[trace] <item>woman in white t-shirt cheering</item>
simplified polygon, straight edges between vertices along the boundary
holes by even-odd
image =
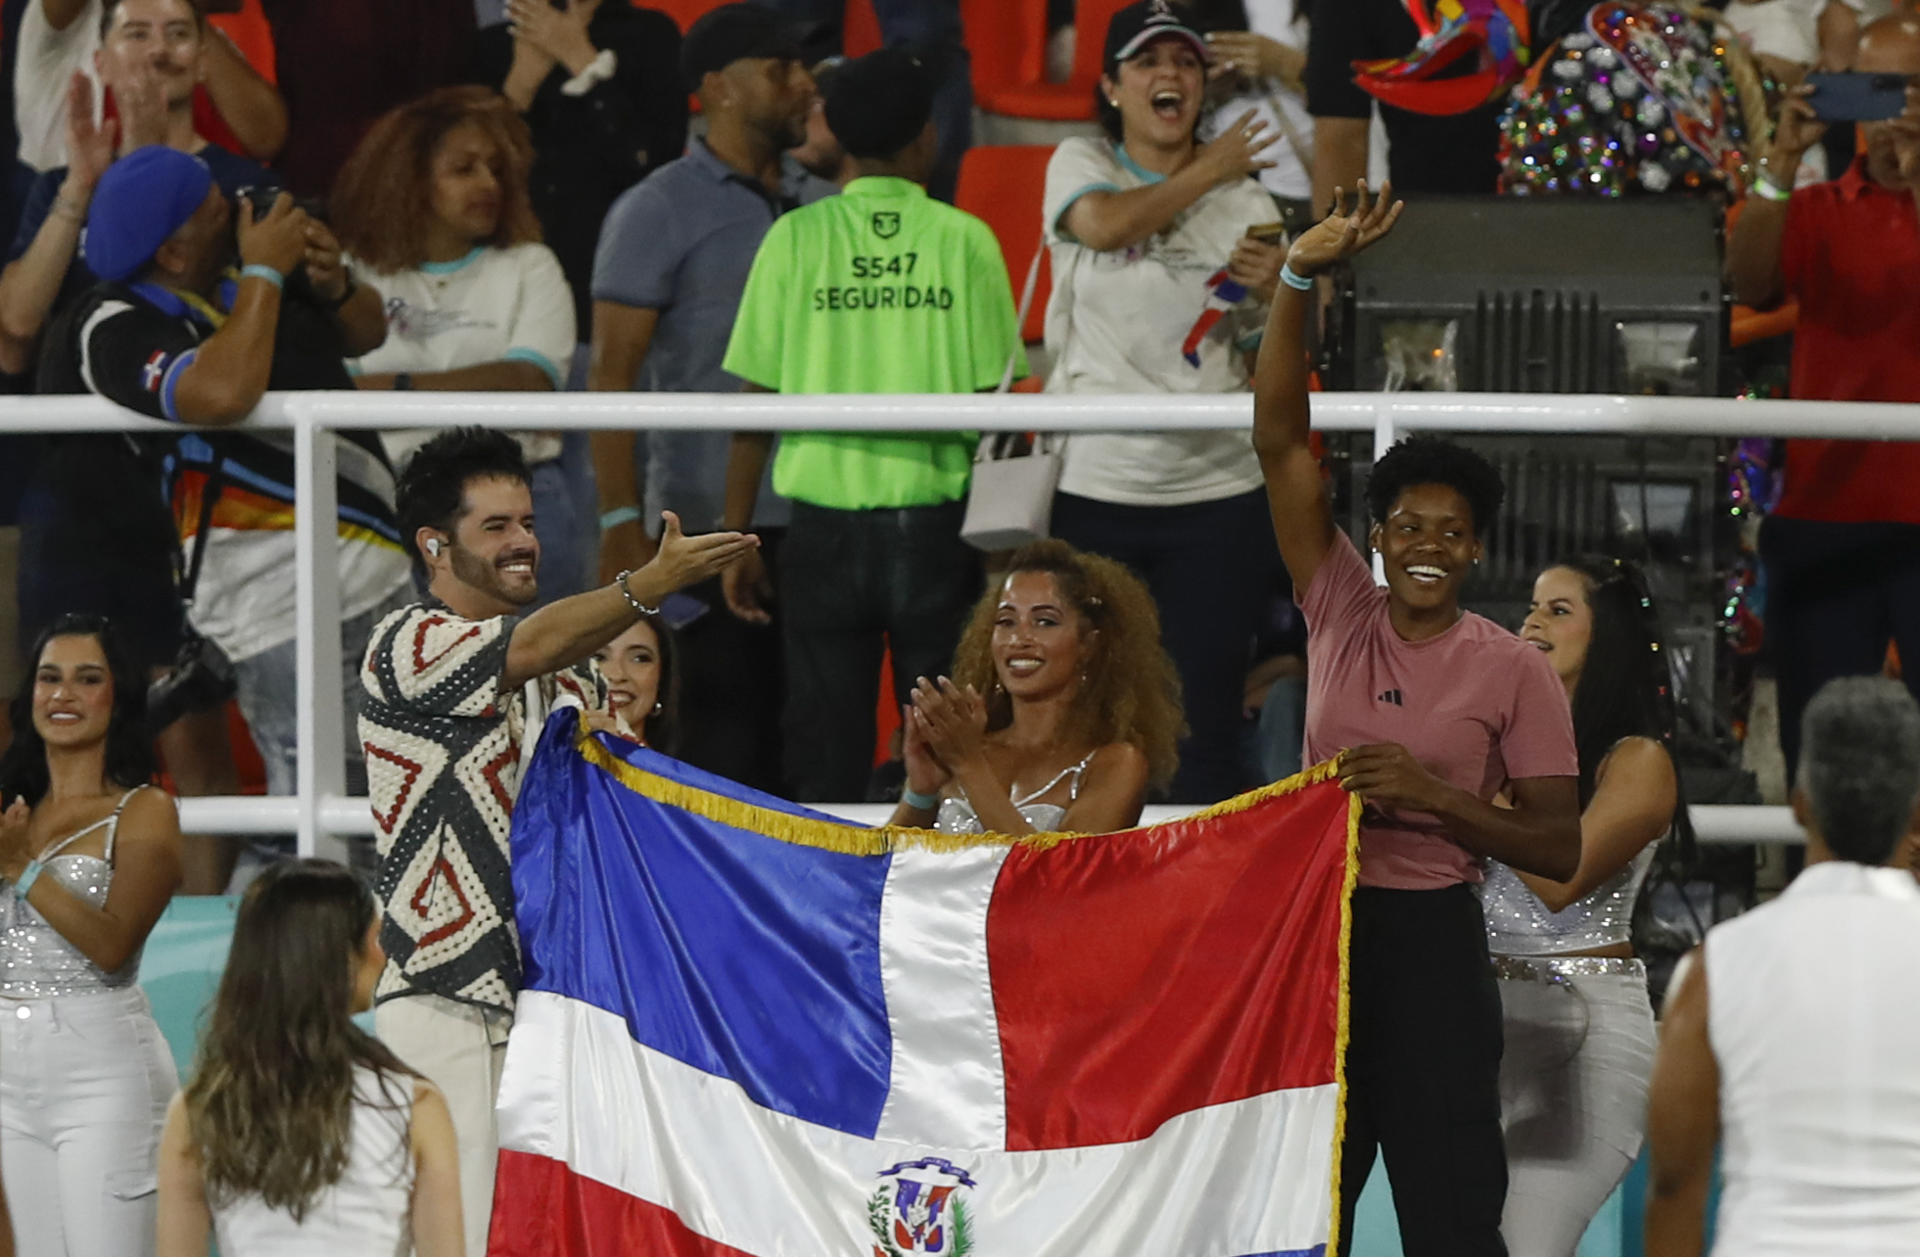
[[[573,302],[560,263],[543,242],[528,190],[533,147],[526,125],[504,98],[484,87],[442,88],[390,112],[375,123],[339,173],[328,209],[336,234],[350,253],[356,281],[375,284],[385,299],[389,332],[383,345],[349,364],[361,388],[467,391],[546,391],[563,387],[576,340]],[[561,433],[516,432],[534,477],[533,489],[542,542],[541,594],[549,599],[585,588],[588,564],[597,558],[597,522],[588,546],[584,523],[596,497],[563,470]],[[386,433],[388,450],[398,468],[431,433]]]
[[[1097,109],[1109,139],[1073,138],[1060,144],[1049,164],[1043,213],[1055,284],[1047,311],[1046,342],[1054,362],[1046,391],[1058,393],[1219,393],[1244,391],[1285,250],[1248,232],[1279,217],[1274,201],[1250,176],[1270,165],[1264,154],[1278,137],[1246,113],[1214,141],[1197,143],[1208,54],[1206,42],[1160,0],[1145,0],[1114,13],[1107,33]],[[1190,729],[1171,792],[1176,801],[1212,802],[1244,787],[1237,756],[1245,676],[1258,617],[1279,563],[1267,534],[1261,472],[1246,432],[1168,431],[1077,435],[1068,440],[1053,516],[1054,535],[1127,564],[1145,580],[1159,607],[1166,646],[1179,672]]]

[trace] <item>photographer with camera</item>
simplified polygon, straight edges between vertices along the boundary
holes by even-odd
[[[141,413],[196,428],[220,428],[245,418],[267,390],[349,388],[342,357],[368,352],[386,335],[380,293],[350,280],[331,232],[282,193],[267,207],[243,196],[233,208],[199,159],[170,148],[149,145],[115,162],[100,179],[88,216],[84,260],[103,280],[50,328],[40,368],[43,392],[95,392]],[[171,443],[161,459],[188,568],[196,571],[188,614],[192,628],[231,661],[239,704],[266,764],[269,792],[292,794],[296,781],[295,580],[293,437],[288,431],[219,435],[186,434]],[[374,433],[334,436],[339,506],[338,547],[346,710],[355,711],[357,662],[376,619],[404,599],[408,569],[393,515],[394,477]],[[123,504],[99,502],[79,476],[63,495],[110,514]],[[347,747],[349,791],[364,789],[364,767],[357,740]],[[364,843],[353,851],[357,865],[370,873],[372,849]],[[171,598],[171,590],[145,589],[146,599]]]
[[[1728,246],[1727,271],[1736,301],[1761,309],[1798,302],[1789,391],[1798,400],[1920,402],[1920,224],[1920,91],[1908,84],[1920,70],[1920,18],[1902,11],[1870,24],[1860,40],[1850,74],[1823,76],[1790,92]],[[1790,780],[1797,770],[1802,713],[1815,691],[1838,676],[1879,674],[1891,639],[1909,659],[1907,685],[1920,692],[1920,544],[1920,442],[1787,440],[1780,504],[1761,526],[1760,551],[1767,578],[1766,634],[1778,676],[1781,741]],[[1859,155],[1839,178],[1793,191],[1799,163],[1832,126],[1857,121]]]

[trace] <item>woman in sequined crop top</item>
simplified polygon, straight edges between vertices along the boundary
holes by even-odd
[[[20,1251],[52,1257],[137,1257],[154,1252],[156,1148],[166,1109],[177,1084],[172,1058],[136,981],[143,944],[181,880],[180,836],[173,800],[148,784],[153,768],[144,716],[145,687],[102,617],[65,616],[55,621],[34,646],[32,686],[13,705],[14,741],[0,762],[6,809],[0,816],[0,899],[0,1163]]]
[[[956,651],[955,678],[919,678],[903,720],[907,783],[891,823],[961,833],[1112,832],[1137,824],[1148,788],[1171,780],[1182,722],[1177,679],[1162,643],[1154,603],[1139,580],[1117,563],[1047,539],[1016,551],[1004,579],[978,602]]]
[[[1624,1177],[1641,1145],[1655,1038],[1644,967],[1633,955],[1629,932],[1634,907],[1660,837],[1672,830],[1688,834],[1669,745],[1673,729],[1670,678],[1651,597],[1633,565],[1605,558],[1575,558],[1548,568],[1538,576],[1521,637],[1544,653],[1571,699],[1580,771],[1581,853],[1574,877],[1559,883],[1488,861],[1482,893],[1491,950],[1499,974],[1506,1036],[1500,1090],[1511,1180],[1501,1226],[1510,1252],[1531,1257],[1572,1257],[1590,1220]]]

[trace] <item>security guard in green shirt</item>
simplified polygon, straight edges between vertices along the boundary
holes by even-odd
[[[1026,370],[1006,268],[995,237],[983,221],[929,197],[923,186],[935,154],[931,77],[910,54],[889,48],[842,65],[827,91],[826,118],[857,172],[842,194],[790,212],[776,221],[760,247],[743,295],[724,365],[752,389],[788,393],[958,393],[993,390],[1013,359],[1017,374]],[[785,750],[788,779],[800,801],[864,799],[874,746],[874,699],[883,645],[892,649],[897,698],[904,705],[916,676],[943,674],[980,583],[977,556],[958,538],[977,433],[786,433],[774,461],[773,488],[794,503],[793,519],[778,559],[778,604],[787,670]],[[725,521],[749,521],[772,437],[744,432],[733,437]],[[733,569],[725,586],[729,608],[746,619],[766,621],[767,573],[758,563]]]

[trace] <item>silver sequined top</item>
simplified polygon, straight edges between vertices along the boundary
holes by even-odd
[[[1480,893],[1488,931],[1490,951],[1495,955],[1536,956],[1581,952],[1628,942],[1633,909],[1653,858],[1654,844],[1649,844],[1623,869],[1584,898],[1556,913],[1550,911],[1511,869],[1497,861],[1487,860]]]
[[[9,886],[0,890],[0,999],[37,999],[95,993],[128,987],[137,980],[140,960],[138,949],[117,972],[104,972],[53,927]],[[113,856],[119,815],[135,791],[127,791],[110,816],[68,836],[42,853],[43,877],[51,878],[95,908],[104,908],[113,877]],[[78,839],[105,827],[104,857],[59,853]]]
[[[1016,808],[1037,833],[1058,832],[1068,808],[1050,804],[1040,804],[1032,801],[1047,794],[1064,779],[1070,778],[1069,803],[1077,799],[1084,771],[1095,753],[1091,753],[1080,762],[1063,770],[1038,789],[1011,800]],[[950,796],[942,799],[937,810],[934,828],[941,832],[956,834],[979,834],[984,830],[970,802],[963,797]]]

